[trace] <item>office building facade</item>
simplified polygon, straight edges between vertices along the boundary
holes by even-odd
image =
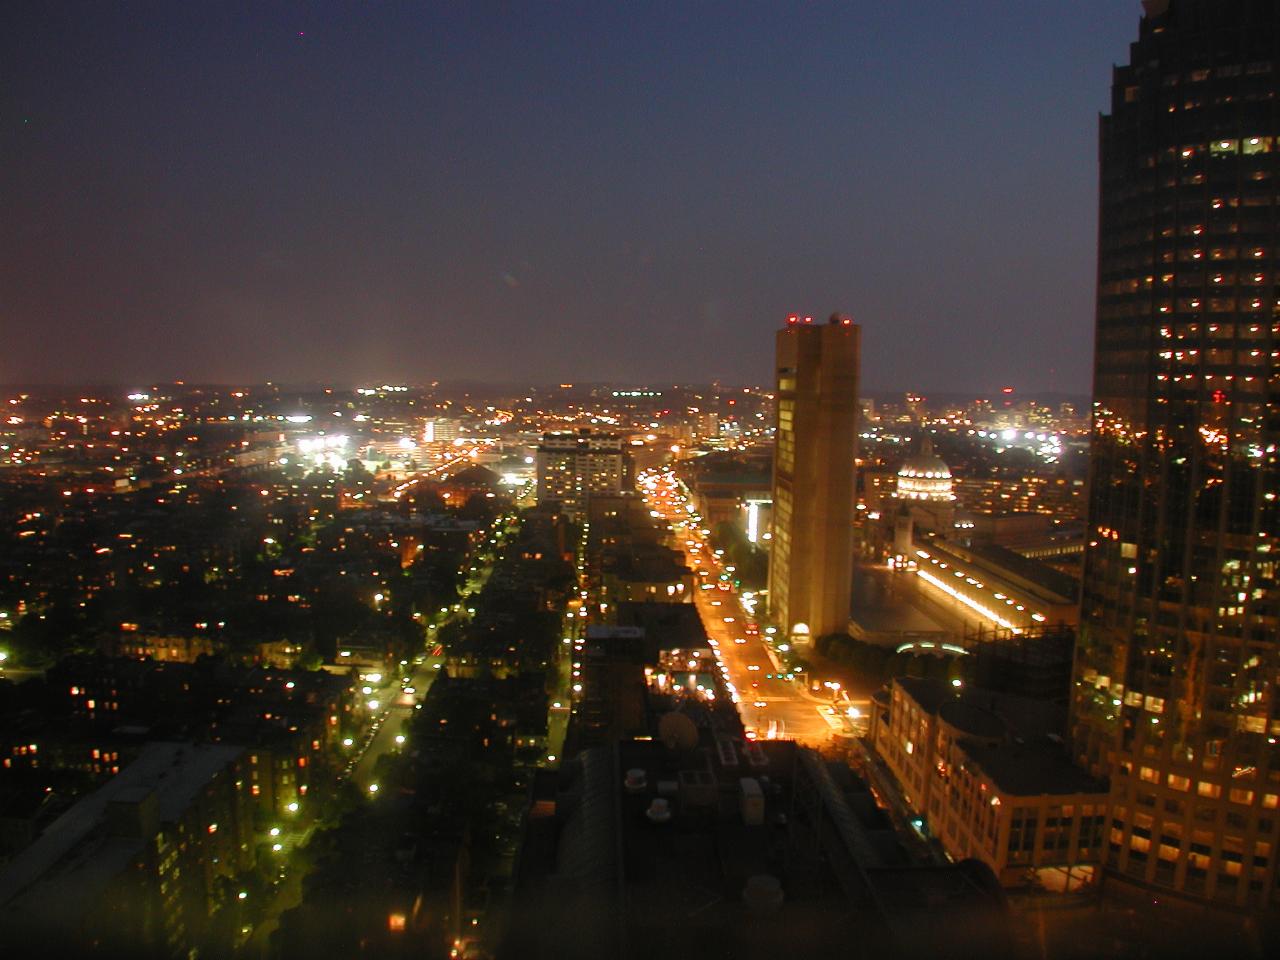
[[[585,510],[591,495],[617,495],[631,487],[629,457],[623,448],[622,439],[615,435],[597,433],[584,428],[574,432],[554,432],[544,434],[536,452],[537,498],[539,502],[558,501],[569,515]]]
[[[848,628],[852,573],[852,545],[860,328],[848,318],[833,315],[826,324],[814,324],[811,318],[789,317],[784,328],[776,333],[776,444],[773,481],[773,525],[769,577],[769,617],[798,644],[829,633],[844,633]]]
[[[1093,884],[1106,829],[1107,785],[1071,764],[1060,736],[1062,712],[1051,698],[1034,699],[978,688],[958,688],[946,680],[899,677],[873,703],[867,738],[892,773],[903,798],[955,861],[974,856],[987,864],[1006,887],[1033,885],[1046,891],[1073,892]]]
[[[448,418],[436,418],[425,422],[423,433],[423,442],[429,444],[451,444],[459,438],[461,429],[460,420]]]
[[[1152,890],[1253,912],[1275,904],[1280,820],[1280,705],[1280,587],[1277,583],[1280,416],[1280,289],[1276,282],[1280,242],[1280,6],[1252,0],[1148,0],[1129,63],[1115,69],[1110,113],[1101,118],[1099,263],[1089,528],[1072,705],[1076,761],[1110,781],[1110,816],[1104,861],[1109,877]]]

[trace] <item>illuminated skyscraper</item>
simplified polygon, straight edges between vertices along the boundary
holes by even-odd
[[[1148,0],[1128,65],[1115,68],[1111,112],[1101,120],[1101,198],[1089,539],[1073,695],[1073,746],[1080,763],[1111,780],[1111,819],[1103,857],[1111,877],[1253,911],[1273,904],[1280,850],[1280,655],[1280,541],[1278,446],[1280,442],[1280,286],[1280,205],[1280,4],[1255,0]]]
[[[770,617],[788,633],[802,640],[848,629],[852,575],[852,533],[860,329],[849,318],[833,315],[827,324],[814,325],[811,318],[789,317],[786,326],[776,334],[776,446],[773,485],[772,549],[769,573]]]

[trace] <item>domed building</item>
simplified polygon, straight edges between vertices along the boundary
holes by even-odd
[[[895,541],[909,540],[911,528],[930,531],[945,536],[953,530],[956,496],[953,491],[953,478],[949,467],[933,450],[931,439],[926,433],[922,438],[918,452],[906,459],[898,470],[894,498],[900,502],[898,526],[909,517],[908,527],[896,531]]]
[[[922,440],[919,452],[905,460],[898,471],[895,496],[899,499],[940,503],[954,502],[956,498],[952,490],[952,475],[947,464],[935,454],[929,437],[925,435]]]

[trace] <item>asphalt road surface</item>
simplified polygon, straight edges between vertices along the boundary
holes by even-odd
[[[754,629],[754,619],[742,606],[741,598],[731,582],[718,579],[725,570],[709,541],[691,521],[677,483],[663,474],[657,474],[657,485],[652,491],[644,490],[650,509],[658,512],[661,521],[675,524],[675,547],[683,552],[689,568],[707,573],[696,578],[694,601],[710,640],[714,640],[719,657],[739,695],[739,711],[745,726],[760,739],[775,737],[798,740],[812,746],[820,745],[845,728],[838,713],[850,705],[834,706],[830,697],[813,696],[801,682],[780,678],[782,665],[776,662],[759,632]]]

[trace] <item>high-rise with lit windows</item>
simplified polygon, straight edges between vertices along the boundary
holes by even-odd
[[[1128,64],[1115,68],[1110,114],[1101,118],[1099,260],[1089,533],[1073,694],[1073,748],[1080,763],[1110,779],[1111,814],[1103,852],[1110,879],[1256,913],[1276,904],[1280,843],[1280,588],[1275,573],[1280,554],[1280,468],[1280,287],[1276,283],[1280,238],[1280,4],[1256,0],[1148,0]]]
[[[852,573],[852,532],[860,328],[848,318],[833,315],[826,324],[814,324],[811,318],[789,317],[784,328],[776,333],[776,445],[773,484],[772,544],[769,575],[769,607],[771,619],[798,643],[829,633],[844,633],[848,629]]]
[[[631,487],[631,470],[630,457],[623,448],[621,439],[616,435],[595,433],[586,427],[574,432],[553,432],[544,434],[536,453],[537,498],[540,503],[558,501],[568,514],[575,515],[584,509],[592,495],[616,495]]]

